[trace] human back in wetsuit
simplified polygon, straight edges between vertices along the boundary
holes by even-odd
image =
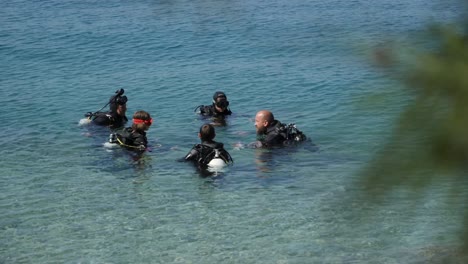
[[[113,129],[119,128],[123,127],[128,120],[126,116],[126,112],[127,108],[126,104],[127,102],[127,97],[123,95],[124,89],[117,90],[115,95],[111,97],[108,103],[103,108],[109,104],[109,112],[102,112],[98,111],[93,113],[91,112],[87,113],[85,116],[91,119],[91,123],[100,126],[107,126]]]
[[[210,124],[205,124],[200,127],[200,130],[198,135],[201,140],[201,144],[196,144],[189,152],[184,158],[185,161],[192,161],[198,168],[203,169],[207,169],[208,165],[213,159],[218,158],[223,160],[225,164],[231,164],[233,161],[230,155],[224,148],[223,143],[220,143],[213,140],[215,137],[215,128]]]
[[[257,137],[256,147],[272,147],[285,145],[292,142],[298,142],[303,141],[307,138],[302,132],[296,129],[295,125],[291,124],[287,126],[275,119],[273,113],[267,110],[262,110],[256,113],[255,120],[255,125],[256,129]]]
[[[213,100],[211,105],[201,105],[196,108],[195,111],[199,114],[206,117],[220,118],[224,118],[227,116],[232,114],[232,113],[228,107],[229,106],[229,102],[227,99],[227,97],[224,92],[218,91],[216,92],[215,92],[213,96]]]

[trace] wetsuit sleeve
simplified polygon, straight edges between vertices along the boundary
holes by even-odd
[[[195,146],[189,151],[184,158],[185,161],[190,161],[194,160],[196,161],[198,160],[199,152],[197,149],[197,145]]]
[[[262,141],[258,140],[257,141],[249,143],[247,146],[250,148],[259,148],[263,147]]]
[[[139,150],[145,150],[147,146],[147,140],[146,136],[140,134],[136,134],[134,138],[133,139],[133,145],[139,147]]]

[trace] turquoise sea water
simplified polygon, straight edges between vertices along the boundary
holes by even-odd
[[[362,168],[388,137],[392,120],[405,104],[406,96],[388,88],[396,85],[371,66],[366,56],[368,48],[393,38],[408,39],[433,21],[450,22],[457,18],[459,7],[442,2],[381,0],[377,1],[222,0],[98,1],[18,1],[5,1],[0,10],[0,114],[2,126],[0,156],[0,263],[424,263],[433,253],[453,247],[461,216],[446,209],[450,184],[433,186],[419,205],[413,206],[407,195],[408,190],[397,190],[378,208],[365,199],[347,204],[348,198],[361,191],[353,183]],[[78,125],[84,113],[100,109],[118,88],[124,88],[128,97],[128,116],[140,109],[150,112],[155,121],[147,135],[154,148],[137,163],[120,149],[109,151],[103,147],[108,131],[94,131]],[[210,103],[212,94],[219,89],[227,93],[233,113],[226,126],[217,128],[217,140],[224,143],[236,163],[217,178],[203,178],[188,164],[175,162],[198,142],[197,131],[202,123],[192,111],[197,105]],[[318,152],[308,143],[296,149],[272,152],[234,147],[236,143],[247,144],[255,140],[253,117],[259,109],[270,109],[280,121],[296,123],[319,147]],[[384,107],[359,107],[370,93],[384,90],[390,93]],[[359,212],[372,212],[372,217],[366,218]]]

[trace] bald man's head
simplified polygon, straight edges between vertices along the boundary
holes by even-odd
[[[257,133],[258,134],[265,134],[268,128],[274,120],[274,116],[273,115],[270,111],[266,110],[262,110],[258,112],[257,113],[255,119],[255,125]]]

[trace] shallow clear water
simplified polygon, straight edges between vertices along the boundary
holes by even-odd
[[[447,210],[449,184],[433,186],[419,205],[413,205],[408,198],[408,190],[394,191],[379,208],[364,199],[349,204],[349,198],[361,190],[354,183],[360,170],[389,134],[390,122],[404,105],[407,96],[391,89],[387,108],[361,107],[370,93],[396,85],[373,69],[366,59],[367,48],[393,37],[406,39],[432,21],[451,21],[457,17],[457,8],[423,1],[273,1],[252,0],[236,1],[213,0],[195,1],[51,1],[7,1],[0,10],[0,117],[2,121],[0,183],[0,263],[399,263],[425,261],[427,250],[451,248],[456,242],[452,232],[459,228],[460,214]],[[120,149],[108,150],[102,146],[108,135],[107,130],[94,130],[77,125],[85,112],[98,110],[118,88],[124,88],[128,97],[128,116],[141,109],[151,112],[155,122],[147,134],[154,149],[137,162]],[[201,178],[189,164],[175,162],[198,142],[197,131],[202,123],[192,111],[197,105],[210,103],[215,90],[223,90],[228,95],[233,113],[226,127],[218,127],[216,140],[223,142],[235,161],[234,165],[216,178]],[[309,143],[295,149],[269,151],[233,148],[236,143],[247,144],[255,140],[253,118],[259,109],[271,109],[279,121],[296,123],[319,148],[318,152]]]

